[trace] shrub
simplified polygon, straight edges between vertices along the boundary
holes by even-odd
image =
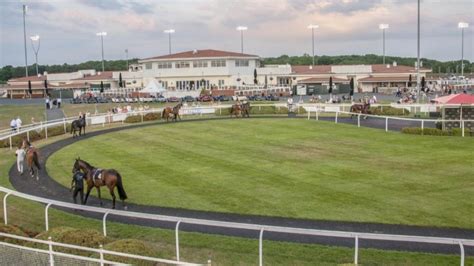
[[[462,129],[460,128],[452,128],[451,131],[451,135],[456,136],[462,136]],[[467,136],[471,136],[472,132],[467,128],[465,128],[464,131],[464,135]]]
[[[28,235],[19,228],[11,225],[7,225],[1,224],[0,227],[0,232],[8,234],[16,235],[24,237],[28,237]],[[19,245],[24,245],[25,243],[25,241],[6,237],[0,237],[0,241]]]
[[[161,119],[161,115],[158,113],[146,113],[148,114],[144,115],[144,121],[150,121],[157,120]]]
[[[422,135],[441,136],[449,136],[452,134],[448,131],[444,131],[436,128],[426,128],[422,129],[418,127],[413,127],[409,128],[402,128],[402,133],[407,134]]]
[[[122,240],[115,241],[104,246],[104,249],[119,252],[132,254],[152,257],[156,255],[156,251],[154,249],[151,244],[143,241],[132,239],[124,239]],[[140,260],[136,259],[126,258],[118,256],[109,255],[105,255],[104,259],[112,261],[117,262],[134,265],[155,265],[154,262]]]
[[[371,107],[370,109],[371,113],[375,115],[392,116],[400,116],[409,115],[410,112],[401,108],[396,108],[389,106],[380,106],[376,107]]]
[[[142,117],[139,115],[134,115],[132,116],[128,116],[125,120],[124,122],[127,123],[138,123],[142,121]]]
[[[422,129],[417,127],[404,127],[406,128],[402,128],[401,132],[405,134],[409,134],[420,135],[422,134]]]

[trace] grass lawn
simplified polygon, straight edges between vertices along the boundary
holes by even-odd
[[[94,165],[103,168],[116,168],[122,175],[129,200],[136,203],[214,211],[302,218],[449,227],[474,229],[473,197],[474,187],[472,181],[474,174],[474,142],[469,138],[414,136],[346,125],[303,120],[269,119],[252,119],[180,123],[122,131],[80,141],[57,152],[48,161],[47,168],[49,173],[62,184],[69,185],[71,168],[75,158],[79,156]]]
[[[256,240],[192,233],[180,232],[181,259],[186,261],[206,263],[208,259],[212,260],[213,265],[256,265],[258,261],[258,244]],[[353,249],[318,245],[296,244],[282,242],[264,241],[264,263],[268,265],[338,265],[353,262]],[[410,252],[383,251],[371,249],[360,249],[359,263],[366,265],[459,265],[459,255],[440,255]],[[155,255],[165,258],[173,259],[175,255],[174,244],[174,231],[127,225],[109,222],[107,226],[108,230],[108,236],[116,239],[123,238],[133,238],[148,241],[159,247],[159,252]],[[9,223],[19,226],[24,230],[35,234],[44,230],[44,205],[34,203],[11,196],[8,200]],[[63,226],[101,230],[101,221],[81,217],[59,211],[55,209],[50,209],[50,227]],[[0,186],[11,187],[8,178],[8,171],[14,160],[13,152],[6,149],[0,149]],[[35,144],[39,147],[64,137],[60,136],[40,141]],[[474,264],[474,260],[471,256],[466,259],[466,265]],[[3,206],[3,195],[0,199],[0,206]],[[3,211],[0,211],[0,219],[3,219]]]

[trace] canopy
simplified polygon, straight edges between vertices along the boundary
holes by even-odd
[[[166,91],[166,89],[159,83],[154,79],[152,79],[144,89],[139,92],[142,93],[148,93],[156,95],[156,94],[160,94]]]
[[[453,95],[449,95],[441,97],[436,98],[432,100],[433,102],[441,104],[474,104],[474,95],[466,94],[451,94]]]

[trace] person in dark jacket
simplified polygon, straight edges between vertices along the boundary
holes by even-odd
[[[81,204],[84,204],[84,192],[83,194],[84,188],[84,182],[85,174],[80,171],[76,171],[73,176],[72,179],[70,192],[71,190],[73,193],[73,197],[74,203],[78,204],[76,198],[78,194],[80,194]]]

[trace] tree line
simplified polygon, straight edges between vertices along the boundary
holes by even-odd
[[[324,55],[320,56],[315,56],[315,65],[321,65],[364,64],[380,64],[384,61],[382,56],[371,54],[365,55],[351,55],[329,56]],[[49,73],[56,73],[73,72],[86,69],[94,69],[98,71],[102,71],[102,61],[89,61],[78,64],[46,65],[39,65],[39,73],[43,74],[45,71]],[[444,62],[430,59],[422,58],[423,67],[432,69],[434,73],[460,74],[461,70],[461,60]],[[277,57],[263,58],[262,65],[276,64],[308,65],[312,64],[312,57],[307,54],[300,56],[292,56],[284,55]],[[0,83],[6,83],[9,79],[21,77],[25,77],[25,70],[24,66],[15,66],[8,65],[0,68]],[[391,65],[394,61],[399,65],[414,66],[417,58],[403,57],[386,56],[386,63]],[[105,62],[105,71],[112,71],[127,70],[127,65],[126,60],[110,60]],[[464,59],[464,73],[471,73],[474,69],[474,64]],[[28,71],[29,75],[36,75],[36,66],[33,64],[28,67]],[[129,59],[129,64],[137,63],[138,59]]]

